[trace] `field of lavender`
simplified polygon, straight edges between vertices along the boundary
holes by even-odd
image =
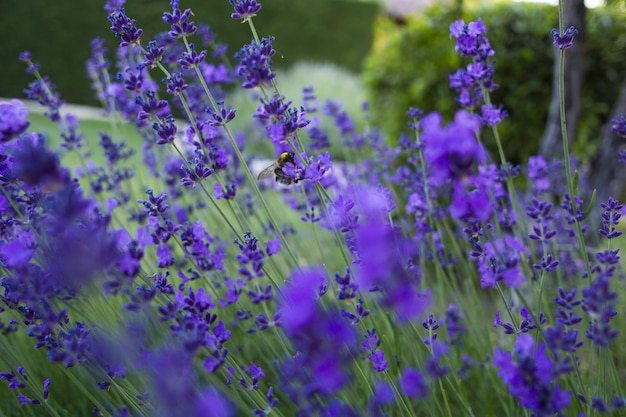
[[[490,92],[507,79],[500,79],[483,22],[450,21],[450,44],[465,62],[450,78],[450,87],[457,92],[459,109],[452,121],[408,107],[411,134],[389,139],[371,123],[367,107],[349,112],[336,100],[321,100],[312,79],[297,96],[285,96],[280,77],[272,70],[273,38],[259,38],[253,18],[264,10],[257,0],[231,0],[233,15],[252,36],[230,63],[201,17],[174,0],[163,14],[164,32],[153,39],[142,39],[141,24],[125,14],[122,0],[108,0],[105,9],[117,44],[114,63],[108,60],[104,39],[94,39],[87,69],[103,111],[102,120],[85,122],[64,110],[64,103],[35,57],[26,51],[19,57],[34,79],[25,94],[45,108],[46,122],[29,112],[21,100],[0,103],[0,333],[0,416],[260,416],[573,416],[626,415],[624,333],[624,278],[620,254],[622,205],[616,200],[596,201],[593,191],[583,189],[563,131],[563,159],[550,161],[535,155],[523,166],[510,165],[501,147],[498,125],[506,122],[508,108],[490,101]],[[562,81],[568,51],[579,31],[562,26],[558,29],[546,28],[560,54]],[[481,133],[489,130],[499,154],[488,154]],[[626,138],[626,117],[613,120],[614,132]],[[626,153],[615,150],[615,163],[626,163]],[[254,100],[250,111],[240,102]]]

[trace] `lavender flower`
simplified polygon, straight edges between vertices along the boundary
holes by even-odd
[[[419,271],[407,264],[407,259],[411,253],[409,243],[400,236],[383,221],[386,216],[386,203],[383,196],[373,190],[360,190],[362,211],[369,220],[356,230],[355,236],[356,250],[358,257],[358,266],[357,275],[360,288],[371,291],[382,291],[382,297],[381,302],[384,307],[394,310],[399,321],[404,322],[420,316],[429,302],[429,294],[418,291]]]
[[[502,122],[503,119],[508,116],[508,113],[504,110],[502,105],[498,106],[490,105],[483,105],[481,108],[481,118],[484,124],[488,126],[494,126]]]
[[[598,270],[599,276],[594,279],[590,286],[582,290],[583,300],[583,309],[588,315],[590,319],[589,324],[589,328],[586,332],[586,337],[599,346],[604,347],[608,347],[611,341],[617,337],[618,331],[610,326],[610,323],[617,314],[614,304],[618,297],[618,294],[610,289],[611,268],[607,268],[607,270]]]
[[[499,368],[498,375],[508,387],[509,393],[519,400],[523,407],[530,409],[538,415],[545,416],[560,412],[570,405],[570,393],[561,389],[557,381],[558,375],[554,369],[554,365],[546,351],[546,346],[542,344],[535,344],[531,335],[520,335],[517,339],[513,353],[507,351],[503,351],[496,347],[494,351],[493,362],[495,367]]]
[[[601,207],[605,210],[601,214],[603,226],[599,233],[607,239],[613,239],[622,235],[622,232],[616,230],[615,226],[619,224],[624,205],[619,204],[619,202],[611,197],[609,197],[607,203],[601,203]]]
[[[231,18],[238,20],[240,20],[244,23],[256,15],[256,14],[261,8],[261,4],[255,0],[229,0],[229,2],[234,8],[235,12],[231,14]]]
[[[43,76],[39,75],[39,64],[32,62],[30,52],[22,52],[19,57],[20,61],[26,62],[28,64],[27,73],[31,73],[36,74],[37,80],[29,84],[29,88],[24,90],[28,98],[36,101],[41,105],[48,108],[48,111],[44,114],[52,121],[57,123],[60,119],[60,115],[59,110],[63,103],[55,87],[50,80],[48,76]]]
[[[429,389],[422,375],[418,370],[410,368],[405,368],[400,378],[399,383],[403,391],[407,396],[417,398],[423,398],[427,396],[429,392]]]
[[[138,46],[143,30],[136,27],[136,21],[127,17],[124,11],[124,8],[119,8],[109,14],[108,19],[111,23],[110,30],[114,32],[115,36],[121,38],[120,47],[125,47],[132,44],[137,44]]]
[[[7,103],[0,103],[0,142],[7,142],[16,137],[27,129],[30,124],[26,119],[28,112],[21,101],[14,99]]]
[[[191,9],[187,9],[182,12],[179,8],[179,0],[171,0],[170,5],[172,8],[172,12],[163,12],[163,20],[166,24],[170,25],[171,29],[168,33],[172,38],[184,37],[193,35],[198,30],[194,22],[188,20],[192,14]],[[206,55],[206,51],[202,52]]]
[[[616,133],[619,137],[626,138],[626,118],[624,114],[620,114],[616,119],[612,119],[611,121],[612,125],[611,127],[612,131]]]
[[[245,46],[234,56],[239,62],[236,72],[243,81],[242,88],[252,88],[264,85],[269,84],[276,74],[270,70],[272,64],[271,57],[276,53],[272,46],[273,37],[263,38],[260,45],[255,42]]]
[[[315,297],[317,287],[325,278],[321,271],[313,269],[294,273],[289,281],[289,285],[282,289],[283,300],[281,304],[282,316],[281,321],[283,329],[301,355],[298,359],[300,366],[310,371],[315,377],[310,380],[306,381],[307,396],[317,393],[323,396],[329,396],[347,384],[349,380],[349,374],[345,366],[345,360],[351,349],[355,349],[357,340],[355,332],[348,323],[335,312],[321,309]],[[290,366],[288,361],[283,366]]]
[[[476,163],[486,162],[486,151],[476,138],[480,128],[480,122],[476,117],[465,111],[458,111],[455,116],[455,120],[446,127],[441,126],[442,119],[440,115],[433,113],[423,118],[420,122],[420,126],[423,130],[422,135],[424,143],[424,157],[430,169],[430,175],[439,185],[451,181],[460,181],[467,177],[472,175],[472,169]]]
[[[477,261],[480,274],[481,286],[486,288],[495,286],[498,281],[503,281],[509,286],[516,289],[525,279],[520,263],[522,254],[529,254],[529,250],[517,238],[505,235],[504,239],[497,239],[494,243],[488,242],[485,246],[485,254]]]
[[[578,30],[574,26],[570,26],[562,35],[555,28],[550,32],[554,39],[553,44],[556,47],[561,50],[569,49],[573,46],[574,36],[578,34]]]

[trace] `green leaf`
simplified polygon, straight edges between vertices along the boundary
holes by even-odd
[[[596,189],[594,189],[589,203],[584,211],[584,215],[583,216],[579,221],[585,220],[589,215],[595,204],[596,198]]]

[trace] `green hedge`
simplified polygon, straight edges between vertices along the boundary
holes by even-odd
[[[418,107],[427,112],[438,110],[449,120],[459,106],[454,100],[455,94],[449,87],[449,75],[468,64],[468,59],[461,60],[454,51],[455,40],[449,38],[449,25],[459,17],[445,7],[435,7],[419,18],[408,21],[405,26],[395,27],[388,21],[378,21],[376,47],[366,62],[364,80],[368,88],[373,114],[391,138],[397,138],[401,131],[405,131],[408,120],[405,113],[409,106]],[[495,52],[495,83],[500,84],[500,89],[492,93],[492,102],[504,104],[510,116],[499,128],[506,154],[517,164],[535,153],[546,123],[552,87],[552,74],[554,55],[550,30],[557,25],[557,12],[555,7],[542,4],[512,3],[465,11],[463,18],[467,22],[481,17],[488,30],[487,35]],[[584,84],[582,110],[579,125],[579,139],[575,144],[575,150],[582,156],[592,151],[599,127],[604,123],[619,92],[619,85],[626,75],[626,15],[616,9],[588,9],[588,21],[585,64],[587,68]]]
[[[50,75],[66,102],[95,104],[83,65],[90,54],[90,40],[97,36],[104,38],[110,49],[114,49],[118,42],[110,31],[106,13],[103,8],[104,1],[67,0],[63,1],[38,0],[20,1],[13,0],[6,4],[0,16],[0,37],[3,41],[0,50],[0,97],[24,97],[22,91],[33,78],[24,73],[25,65],[17,60],[19,53],[25,50],[33,52],[34,59],[42,64],[42,73]],[[261,36],[274,35],[277,53],[274,60],[276,67],[286,68],[303,59],[316,62],[330,62],[354,71],[360,71],[363,59],[369,52],[372,41],[372,25],[379,8],[374,4],[341,0],[265,0],[261,11],[254,22]],[[207,22],[218,36],[217,42],[228,43],[230,57],[252,38],[248,27],[230,18],[232,7],[227,0],[182,0],[181,8],[192,8],[195,22]],[[163,12],[171,10],[168,0],[128,0],[125,10],[144,31],[145,44],[155,33],[168,30],[161,18]]]

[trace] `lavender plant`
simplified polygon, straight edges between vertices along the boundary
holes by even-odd
[[[29,130],[28,113],[20,100],[0,104],[1,274],[0,317],[0,411],[5,415],[198,416],[341,416],[574,415],[625,414],[621,319],[623,276],[619,252],[621,204],[613,198],[601,203],[602,229],[590,230],[584,224],[594,202],[585,205],[564,139],[564,162],[532,157],[525,168],[509,165],[500,145],[497,127],[508,115],[503,105],[491,103],[489,93],[497,87],[494,57],[483,22],[453,22],[449,29],[459,54],[472,62],[449,77],[460,107],[453,121],[407,108],[414,137],[402,136],[392,148],[380,131],[366,123],[363,131],[336,102],[317,103],[314,86],[305,86],[302,97],[283,97],[272,65],[273,37],[259,38],[253,21],[263,7],[256,0],[230,0],[233,18],[249,26],[253,41],[234,54],[235,66],[208,27],[194,22],[194,14],[174,0],[163,16],[167,31],[146,42],[136,21],[125,14],[122,1],[110,0],[106,6],[112,32],[121,40],[114,63],[107,61],[104,40],[93,40],[87,71],[112,127],[95,141],[82,135],[77,117],[62,114],[63,101],[28,52],[19,57],[36,78],[25,94],[47,108],[47,115],[62,131],[58,150],[51,150],[45,135]],[[286,186],[256,179],[250,145],[257,140],[271,143],[278,161],[272,168]],[[255,114],[242,115],[228,105],[233,84],[251,91],[259,102]],[[562,62],[578,31],[552,30]],[[353,156],[347,164],[334,161],[327,148],[338,140]],[[480,140],[483,129],[491,129],[500,153],[494,160]],[[120,124],[132,124],[143,143],[129,143],[118,135]],[[79,166],[62,167],[60,151],[77,155]],[[334,122],[340,137],[330,137],[318,119]],[[234,132],[231,121],[246,117],[249,129]],[[591,232],[604,239],[599,248],[584,243]],[[614,120],[615,132],[624,135],[624,116]],[[104,154],[101,164],[94,163],[86,149]],[[515,177],[527,177],[526,189],[516,188]]]

